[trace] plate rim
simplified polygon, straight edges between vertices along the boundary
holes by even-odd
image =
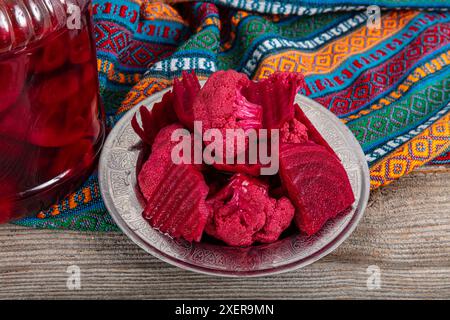
[[[352,217],[344,228],[328,243],[313,254],[295,261],[283,265],[270,268],[256,270],[242,271],[216,269],[197,265],[190,263],[166,254],[143,239],[128,226],[121,216],[113,202],[113,198],[109,190],[109,183],[106,172],[107,162],[107,157],[112,147],[115,140],[116,134],[132,117],[138,110],[139,105],[147,106],[152,103],[158,102],[163,95],[172,89],[171,86],[146,98],[142,101],[126,112],[109,133],[107,137],[100,156],[98,173],[99,179],[99,185],[102,198],[109,213],[115,222],[125,235],[146,252],[167,263],[183,269],[208,275],[227,277],[257,277],[278,274],[302,268],[315,262],[329,254],[339,247],[353,232],[363,217],[368,201],[370,193],[370,174],[368,164],[366,160],[365,155],[359,143],[356,138],[347,126],[339,120],[339,118],[319,103],[301,94],[297,94],[296,99],[301,99],[303,103],[307,104],[315,108],[323,108],[330,114],[341,130],[347,131],[347,135],[351,138],[351,143],[356,146],[358,160],[365,159],[361,162],[363,174],[361,176],[361,198],[359,199],[360,209],[355,211]]]

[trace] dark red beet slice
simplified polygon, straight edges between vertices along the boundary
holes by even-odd
[[[94,159],[94,153],[93,142],[89,139],[82,139],[72,144],[71,144],[59,149],[59,150],[52,160],[50,169],[51,175],[49,176],[56,176],[70,169],[78,168],[82,169],[90,167]]]
[[[282,72],[276,72],[269,76],[268,78],[258,82],[251,82],[243,91],[244,96],[252,103],[263,106],[263,126],[268,129],[279,128],[286,122],[294,118],[294,103],[295,97],[299,89],[305,86],[304,78],[302,74],[298,73]]]
[[[28,156],[27,151],[25,145],[17,141],[8,138],[4,136],[0,136],[0,181],[8,181],[11,185],[11,179],[15,178],[16,182],[19,177],[17,175],[23,172],[24,168],[17,168],[23,165],[23,160]],[[1,192],[0,196],[4,196],[6,194]]]
[[[80,64],[85,63],[89,61],[92,53],[91,42],[88,28],[83,28],[78,34],[74,35],[72,39],[71,38],[69,42],[70,48],[69,53],[70,61],[75,64]]]
[[[87,99],[92,98],[92,91],[86,89],[84,92],[81,87],[80,72],[73,70],[57,74],[43,81],[30,95],[29,101],[24,101],[21,106],[16,106],[17,112],[25,113],[31,109],[31,114],[22,119],[21,123],[28,126],[24,129],[28,130],[26,139],[33,144],[46,147],[57,147],[74,143],[90,131],[90,134],[95,135],[94,128],[97,134],[100,127],[92,128],[93,120],[90,113],[84,111],[89,108],[90,110],[91,105],[86,103]],[[23,107],[26,111],[19,111]],[[75,111],[83,111],[84,114]]]
[[[72,144],[82,138],[86,132],[85,130],[88,124],[84,118],[79,116],[72,119],[62,118],[59,113],[46,114],[42,113],[33,125],[33,129],[29,132],[29,141],[36,145],[47,147],[58,147]]]
[[[140,171],[138,178],[140,189],[147,201],[143,216],[149,222],[151,226],[176,238],[181,237],[189,241],[200,241],[204,229],[209,215],[209,209],[206,205],[205,200],[209,190],[203,177],[196,165],[188,164],[174,164],[171,157],[172,150],[176,143],[170,141],[173,130],[184,128],[179,124],[174,124],[165,127],[158,133],[152,146],[152,152]]]
[[[54,157],[52,152],[45,149],[34,146],[24,142],[8,138],[4,136],[0,136],[0,181],[7,181],[12,184],[17,192],[21,192],[29,189],[48,181],[49,163],[53,161]],[[5,193],[0,193],[0,197],[5,196]],[[53,178],[54,176],[49,177]]]
[[[92,137],[95,139],[98,135],[101,128],[101,122],[98,120],[100,116],[99,105],[99,100],[97,78],[97,74],[95,66],[90,63],[82,65],[81,76],[80,91],[69,99],[67,103],[67,112],[71,117],[73,119],[80,117],[84,118],[86,123],[85,136],[88,137]]]
[[[210,235],[226,243],[231,246],[248,246],[257,241],[266,243],[276,241],[280,235],[290,224],[294,215],[295,208],[286,197],[279,200],[269,197],[268,192],[268,185],[261,181],[242,174],[237,174],[233,176],[228,184],[208,201],[213,211],[210,219],[205,230]]]
[[[67,34],[63,32],[63,36],[59,36],[53,39],[46,44],[41,50],[34,60],[34,68],[35,72],[50,72],[55,70],[59,68],[64,65],[67,60],[69,52],[69,45],[70,41],[68,41]]]
[[[193,104],[195,99],[197,95],[200,90],[200,84],[196,76],[194,71],[190,72],[183,71],[181,80],[175,78],[173,87],[174,99],[174,110],[180,122],[188,128],[192,130],[193,128],[194,117],[193,112]]]
[[[86,98],[78,98],[79,92],[69,86],[65,89],[59,84],[55,84],[58,79],[67,79],[63,76],[57,76],[49,81],[51,84],[47,88],[48,82],[42,85],[41,88],[32,93],[29,99],[25,96],[19,99],[11,109],[3,113],[0,119],[0,135],[4,135],[19,140],[27,141],[33,144],[46,147],[57,147],[73,143],[85,135],[95,136],[100,129],[97,120],[93,128],[92,115],[85,112],[83,116],[74,112],[67,112],[74,99],[81,104],[74,106],[75,110],[81,110],[83,107],[81,103]],[[52,89],[59,90],[58,94],[52,94]],[[55,97],[55,102],[52,102],[52,96]],[[66,82],[66,84],[71,84],[72,80]],[[79,84],[78,79],[73,82]],[[72,97],[67,95],[72,93]]]
[[[173,108],[174,98],[173,92],[169,91],[163,95],[161,102],[155,103],[151,111],[146,107],[142,105],[139,109],[141,117],[142,128],[139,124],[136,114],[133,118],[131,123],[134,130],[147,145],[151,146],[160,129],[166,126],[174,123],[178,121],[177,117]]]
[[[175,238],[181,237],[189,241],[200,241],[209,213],[205,200],[208,192],[208,188],[200,172],[195,169],[182,165],[171,165],[160,180],[157,180],[158,185],[158,189],[154,191],[148,199],[147,203],[143,216],[155,228]]]
[[[0,134],[13,139],[20,140],[26,140],[28,132],[32,129],[31,122],[31,113],[29,103],[24,99],[19,99],[15,106],[9,110],[3,113],[0,117]]]
[[[280,143],[304,143],[308,141],[308,130],[305,125],[298,120],[294,118],[284,123],[280,130]]]
[[[75,94],[79,94],[80,90],[80,76],[78,72],[74,70],[69,71],[65,71],[61,73],[51,77],[41,82],[35,94],[33,91],[32,96],[37,95],[37,101],[33,101],[33,105],[36,105],[37,109],[41,107],[40,104],[43,104],[45,109],[47,105],[53,105],[57,106],[57,104],[62,102],[67,101]]]
[[[338,158],[332,154],[324,147],[311,142],[301,144],[285,144],[281,146],[280,157],[280,174],[283,185],[286,188],[291,200],[297,209],[295,217],[296,223],[300,230],[311,236],[319,231],[328,220],[342,213],[352,205],[355,199],[347,174]]]
[[[309,140],[313,141],[313,142],[326,148],[329,152],[337,157],[337,156],[334,151],[311,122],[305,114],[298,105],[299,104],[295,104],[295,119],[296,119],[302,123],[307,129],[308,135]]]
[[[18,98],[22,91],[26,78],[27,61],[25,56],[21,56],[17,58],[12,58],[6,62],[0,62],[0,106],[0,113],[9,108]]]

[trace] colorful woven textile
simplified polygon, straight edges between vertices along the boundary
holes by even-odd
[[[448,152],[443,154],[442,155],[437,157],[430,162],[430,164],[437,165],[439,165],[450,164],[450,151],[446,151]]]
[[[370,12],[358,1],[304,0],[300,1],[240,0],[217,0],[207,3],[182,3],[171,5],[145,0],[94,0],[93,11],[96,23],[95,34],[98,50],[98,62],[101,91],[111,126],[122,113],[139,104],[147,97],[171,84],[173,77],[180,76],[182,70],[193,69],[203,78],[217,70],[234,68],[255,79],[263,78],[277,70],[304,72],[308,87],[303,93],[316,100],[332,111],[346,123],[360,142],[371,168],[371,186],[375,188],[388,184],[417,167],[425,164],[450,149],[450,14],[445,11],[393,10],[382,11],[379,28]],[[102,203],[95,174],[79,190],[45,212],[18,222],[22,225],[37,227],[108,231],[117,229]],[[378,4],[388,8],[418,8],[424,5],[442,9],[448,1],[403,1],[371,0],[368,5]],[[435,161],[448,162],[448,155]]]

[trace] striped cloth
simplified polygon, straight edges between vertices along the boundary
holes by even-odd
[[[372,6],[369,10],[358,1],[304,0],[277,1],[263,0],[214,0],[207,3],[179,3],[172,5],[145,0],[95,0],[93,6],[101,91],[108,117],[108,122],[111,127],[124,112],[139,104],[147,97],[171,85],[173,77],[180,76],[182,70],[194,69],[202,79],[217,70],[234,68],[254,79],[264,78],[277,70],[303,72],[306,77],[307,88],[303,93],[319,102],[342,119],[356,136],[366,154],[371,170],[371,185],[373,189],[388,184],[416,168],[434,160],[437,164],[449,163],[450,136],[450,13],[444,10],[447,0],[421,1],[403,1],[371,0],[367,5],[381,5],[383,9],[379,20],[372,14],[378,10]],[[102,202],[95,173],[80,189],[49,209],[16,223],[21,225],[44,228],[110,231],[117,229]],[[419,10],[425,4],[435,11]]]

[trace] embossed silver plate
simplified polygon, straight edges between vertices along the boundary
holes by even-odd
[[[135,147],[141,140],[132,129],[131,120],[137,108],[126,113],[109,134],[101,155],[99,169],[100,189],[107,208],[117,224],[128,237],[147,252],[164,261],[181,268],[203,273],[224,276],[259,276],[279,273],[303,267],[316,261],[333,251],[352,233],[362,216],[368,200],[370,183],[368,166],[362,149],[350,130],[332,113],[316,102],[302,95],[297,95],[296,101],[311,121],[339,156],[348,174],[356,200],[351,212],[329,221],[319,233],[310,237],[299,234],[290,236],[271,244],[253,246],[246,248],[235,248],[207,243],[191,243],[181,240],[175,240],[153,229],[142,217],[143,206],[136,178],[136,166],[140,151]],[[163,95],[170,88],[146,99],[142,104],[151,109],[154,103],[160,101]]]

